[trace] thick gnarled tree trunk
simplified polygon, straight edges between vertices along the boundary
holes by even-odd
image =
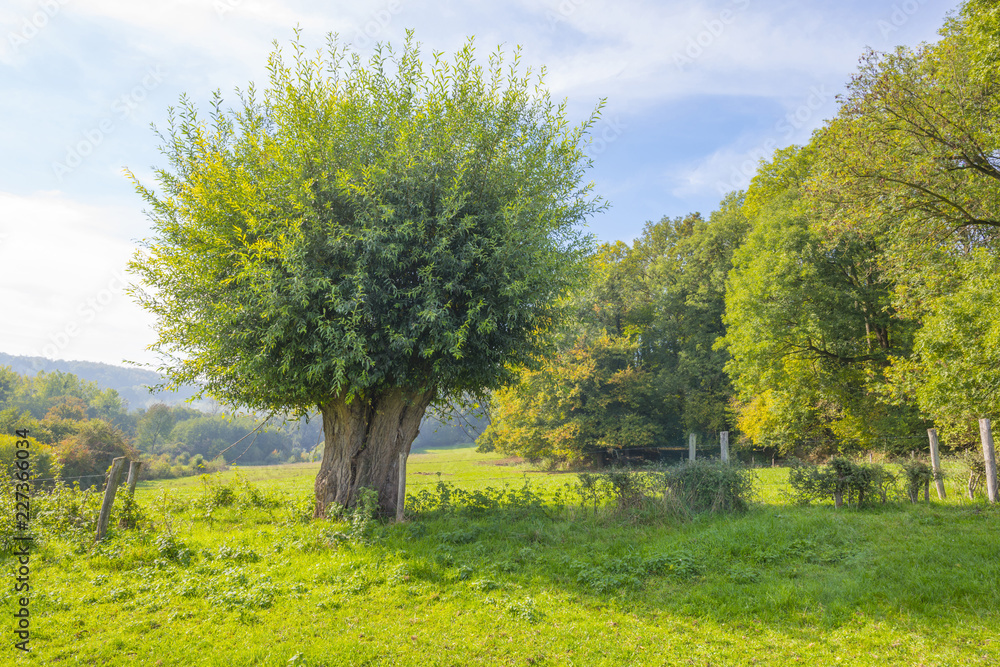
[[[411,392],[395,389],[370,398],[357,396],[349,403],[340,398],[320,406],[323,418],[325,444],[321,466],[315,482],[316,502],[314,517],[325,516],[330,505],[353,506],[359,487],[374,488],[378,493],[380,512],[385,515],[395,514],[398,489],[399,453],[407,452],[418,433],[422,418],[433,396],[433,391]]]

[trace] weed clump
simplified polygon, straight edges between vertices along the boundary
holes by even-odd
[[[923,490],[925,500],[929,500],[929,487],[930,483],[935,477],[931,466],[924,461],[918,460],[912,460],[901,463],[906,483],[906,493],[911,503],[918,503],[920,491]]]
[[[671,492],[675,500],[691,512],[737,512],[744,511],[748,508],[754,493],[755,477],[752,471],[742,465],[703,460],[687,461],[668,470],[664,480],[666,488]]]
[[[832,498],[836,507],[841,507],[846,501],[849,506],[864,506],[872,504],[878,500],[884,505],[895,488],[896,476],[878,464],[859,464],[843,457],[833,457],[827,464],[819,466],[805,463],[797,459],[790,459],[789,481],[791,488],[790,499],[799,504],[808,504],[812,501]]]
[[[406,506],[408,512],[425,513],[460,513],[477,516],[501,510],[519,516],[527,516],[545,513],[545,500],[525,481],[523,486],[516,488],[506,485],[499,487],[487,487],[483,489],[465,490],[446,482],[438,482],[431,490],[425,489],[414,495],[407,497]]]
[[[698,513],[737,512],[747,510],[754,494],[755,476],[751,470],[738,464],[704,460],[686,462],[664,469],[614,470],[606,474],[580,473],[577,492],[584,507],[592,506],[595,516],[601,504],[611,505],[615,516],[650,520],[664,516],[686,519]]]

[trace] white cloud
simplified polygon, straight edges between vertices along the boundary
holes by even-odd
[[[10,353],[121,363],[123,358],[152,360],[142,347],[152,341],[151,318],[138,308],[123,290],[129,280],[125,270],[134,248],[121,235],[123,211],[109,207],[94,207],[67,200],[55,193],[39,193],[26,197],[0,192],[0,299],[6,311],[0,322],[0,350]]]
[[[826,80],[840,80],[852,69],[870,37],[876,36],[877,16],[858,16],[857,7],[837,8],[818,3],[786,4],[778,11],[770,4],[745,0],[733,0],[709,3],[590,0],[550,0],[538,4],[524,0],[523,6],[546,18],[548,30],[571,29],[577,33],[578,48],[534,49],[549,66],[553,88],[561,95],[604,95],[622,104],[651,105],[688,96],[721,94],[771,96],[787,94],[788,87]]]
[[[607,150],[599,158],[616,208],[593,223],[606,239],[627,234],[644,219],[708,208],[718,198],[720,186],[744,186],[759,158],[788,143],[800,143],[836,108],[830,101],[813,110],[807,103],[813,86],[825,86],[830,95],[848,79],[866,42],[880,48],[932,38],[948,4],[919,0],[920,10],[893,17],[895,1],[878,5],[857,0],[766,3],[761,0],[509,0],[505,2],[459,2],[455,0],[372,0],[332,3],[315,0],[4,0],[0,5],[0,102],[5,119],[0,138],[6,150],[0,176],[7,194],[0,195],[0,297],[20,318],[0,317],[0,350],[17,353],[40,352],[75,323],[79,327],[57,354],[95,360],[145,359],[142,346],[153,339],[149,318],[120,293],[91,319],[88,301],[103,294],[129,259],[132,237],[143,236],[142,204],[121,179],[121,164],[135,169],[144,184],[156,185],[146,164],[164,165],[146,123],[164,124],[167,106],[183,91],[205,112],[209,91],[219,88],[230,103],[234,86],[265,82],[267,56],[274,38],[286,46],[297,23],[310,47],[322,46],[325,34],[333,30],[364,52],[377,40],[401,41],[405,28],[414,28],[428,58],[435,49],[450,54],[473,34],[482,60],[500,43],[508,54],[515,44],[524,44],[523,65],[548,67],[547,83],[555,98],[569,97],[572,118],[584,118],[599,98],[609,98],[602,122],[595,131]],[[60,181],[53,176],[53,162],[63,161],[109,119],[115,124],[78,169]],[[150,67],[163,67],[164,79],[125,119],[110,105],[135,91]],[[661,123],[684,123],[683,130],[639,135]],[[64,194],[36,192],[58,186]]]

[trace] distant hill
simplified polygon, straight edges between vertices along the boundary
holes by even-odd
[[[67,360],[53,360],[42,357],[26,356],[16,356],[0,352],[0,367],[10,366],[13,371],[25,376],[34,376],[40,371],[50,372],[59,371],[73,374],[84,380],[95,382],[102,388],[111,388],[117,390],[120,396],[128,401],[130,409],[145,407],[158,403],[173,405],[183,402],[195,394],[197,389],[187,386],[176,392],[160,392],[152,395],[147,388],[160,380],[159,374],[152,371],[96,362]],[[193,406],[205,409],[205,405],[197,405]]]
[[[157,403],[172,405],[180,404],[195,394],[196,388],[186,387],[177,392],[164,392],[150,394],[147,388],[160,380],[159,374],[152,371],[96,362],[68,360],[53,360],[42,357],[12,355],[0,352],[0,367],[10,366],[13,371],[23,376],[35,376],[39,371],[71,373],[84,380],[95,382],[103,389],[110,388],[117,390],[120,396],[128,401],[129,410],[147,407]],[[488,423],[483,417],[469,415],[452,423],[442,422],[429,413],[424,418],[419,434],[411,448],[415,451],[430,448],[448,448],[471,443]],[[191,407],[210,413],[214,406],[208,399],[193,403]],[[465,429],[459,424],[465,423]]]

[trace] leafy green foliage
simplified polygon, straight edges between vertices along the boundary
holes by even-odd
[[[468,514],[473,516],[499,510],[531,515],[542,511],[544,499],[533,490],[527,482],[519,488],[507,486],[499,487],[488,487],[484,489],[467,490],[445,482],[438,482],[432,489],[425,489],[407,497],[407,511],[422,513],[435,512]]]
[[[747,228],[739,208],[740,198],[733,196],[707,222],[697,215],[649,223],[631,247],[621,242],[604,246],[590,260],[590,280],[569,300],[575,317],[559,332],[558,351],[546,359],[542,368],[522,370],[518,384],[495,393],[491,409],[491,424],[477,442],[484,452],[494,450],[557,463],[579,463],[599,460],[624,449],[655,456],[654,449],[681,439],[686,430],[727,430],[727,407],[732,389],[723,367],[728,354],[714,345],[722,334],[723,291],[733,252]]]
[[[755,176],[743,207],[753,225],[745,243],[736,251],[726,293],[726,347],[733,356],[727,367],[738,392],[738,427],[756,446],[768,445],[787,453],[800,439],[833,437],[871,448],[880,436],[907,435],[923,424],[912,406],[892,403],[885,395],[885,369],[893,357],[910,352],[912,324],[897,319],[891,307],[891,284],[878,266],[879,243],[851,231],[826,229],[813,203],[803,196],[803,184],[814,168],[816,149],[794,147],[781,152]]]
[[[26,448],[18,448],[16,444],[18,440],[25,440],[14,435],[0,434],[0,470],[4,480],[12,479],[13,474],[16,470],[15,466],[17,461],[27,461],[32,477],[40,479],[51,479],[59,469],[59,464],[55,452],[52,447],[41,443],[29,435],[26,439],[31,444]],[[17,454],[18,449],[24,449],[28,455],[25,459]]]
[[[973,500],[976,496],[977,491],[981,491],[983,482],[985,480],[986,472],[985,460],[981,450],[971,449],[967,449],[960,452],[955,456],[967,477],[966,489],[969,499]]]
[[[996,411],[997,258],[1000,247],[1000,169],[995,148],[1000,137],[997,119],[1000,108],[1000,80],[992,74],[996,68],[997,18],[995,3],[973,1],[963,3],[961,14],[947,21],[939,41],[913,49],[900,48],[891,54],[867,53],[836,118],[813,141],[821,159],[810,180],[810,189],[832,228],[853,230],[867,238],[883,239],[879,262],[893,282],[892,306],[901,315],[919,323],[911,352],[892,360],[889,390],[896,402],[914,404],[940,427],[943,440],[957,448],[971,445],[970,429],[976,418]]]
[[[193,552],[181,541],[174,535],[170,533],[164,533],[154,538],[154,544],[159,555],[166,560],[173,561],[183,565],[189,564],[193,556]]]
[[[7,368],[0,368],[0,430],[9,433],[26,428],[32,441],[32,468],[35,478],[49,485],[60,466],[65,478],[83,477],[83,485],[96,484],[108,466],[101,464],[116,456],[125,455],[143,460],[140,479],[172,478],[215,472],[226,467],[228,461],[249,464],[296,462],[310,458],[308,451],[315,447],[318,425],[272,419],[238,447],[230,447],[260,424],[260,420],[252,416],[208,415],[189,407],[158,404],[131,411],[115,390],[105,389],[69,373],[55,372],[23,377]],[[13,440],[0,440],[0,465],[11,460]]]
[[[827,464],[819,466],[793,460],[789,475],[792,500],[806,505],[812,500],[833,499],[838,509],[845,500],[848,505],[863,506],[872,504],[878,501],[884,504],[888,501],[895,488],[896,477],[882,466],[877,464],[859,464],[843,457],[833,457]]]
[[[934,474],[930,464],[925,461],[914,459],[902,462],[903,473],[906,483],[906,493],[911,502],[915,503],[919,501],[920,492],[923,491],[925,496],[925,500],[929,500],[929,483],[934,480]]]
[[[945,442],[956,448],[975,447],[978,443],[978,418],[1000,412],[1000,309],[1000,256],[980,248],[970,253],[950,268],[949,285],[938,294],[923,299],[924,316],[922,326],[915,336],[914,354],[909,358],[895,361],[891,374],[899,394],[913,400],[928,414],[933,416]]]
[[[186,359],[162,368],[174,384],[204,379],[206,391],[236,404],[265,409],[307,411],[338,396],[373,395],[392,387],[440,387],[444,393],[478,391],[506,381],[511,363],[529,362],[545,343],[538,335],[556,318],[555,299],[566,289],[586,243],[574,227],[598,205],[582,182],[584,135],[593,119],[574,129],[568,129],[564,111],[526,76],[504,75],[502,53],[493,54],[487,68],[476,66],[471,41],[449,63],[437,55],[427,69],[412,35],[399,54],[384,46],[366,64],[331,37],[329,48],[309,60],[301,43],[293,41],[294,61],[287,64],[277,51],[269,59],[270,85],[260,97],[252,87],[241,99],[242,108],[226,113],[219,98],[206,126],[185,99],[163,136],[167,168],[156,170],[162,193],[136,183],[149,207],[155,235],[130,267],[154,290],[136,292],[141,304],[159,317],[161,351],[184,350]]]
[[[654,376],[644,368],[634,363],[638,347],[624,339],[604,336],[589,343],[581,339],[573,346],[550,358],[540,370],[523,370],[518,384],[496,393],[491,411],[492,421],[478,441],[482,450],[516,454],[532,460],[544,459],[574,462],[593,459],[600,451],[654,447],[664,439],[664,416]]]
[[[615,516],[646,521],[675,520],[687,520],[700,513],[740,512],[748,510],[754,496],[755,476],[753,471],[741,465],[704,460],[695,460],[660,469],[615,469],[603,474],[579,473],[577,491],[583,507],[592,506],[596,517],[599,505],[611,502]]]
[[[57,455],[61,463],[61,474],[64,479],[83,478],[79,481],[84,487],[101,485],[101,477],[110,467],[114,459],[120,457],[136,460],[138,455],[123,432],[107,422],[95,419],[82,422],[77,433],[59,445]]]
[[[680,504],[691,512],[737,512],[747,510],[754,496],[755,475],[752,470],[735,463],[726,463],[696,459],[695,461],[686,461],[667,470],[666,484]]]

